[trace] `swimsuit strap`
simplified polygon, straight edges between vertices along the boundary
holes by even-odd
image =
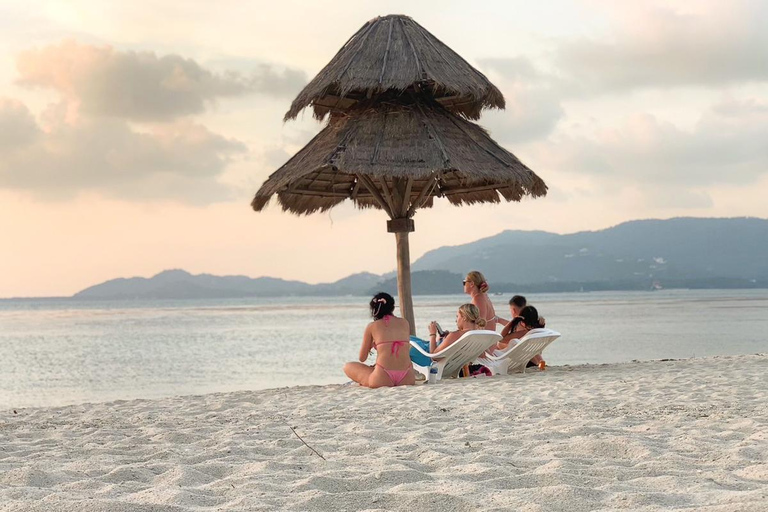
[[[391,353],[395,355],[396,358],[399,354],[399,350],[401,346],[406,344],[406,341],[398,340],[393,341],[374,342],[374,347],[385,344],[390,344],[392,345],[391,349]]]

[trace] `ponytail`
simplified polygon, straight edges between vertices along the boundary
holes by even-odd
[[[371,315],[374,320],[379,320],[393,313],[395,306],[394,298],[389,293],[380,292],[373,297],[369,304]]]
[[[520,310],[520,316],[516,317],[513,321],[518,320],[518,324],[520,321],[524,321],[526,325],[529,329],[540,328],[544,327],[539,320],[539,314],[536,308],[532,306],[528,305]],[[512,331],[516,327],[517,323],[513,323]]]
[[[468,321],[472,323],[481,328],[485,327],[486,323],[485,319],[481,318],[479,310],[474,304],[468,303],[459,307],[459,313]]]
[[[490,289],[488,284],[485,278],[481,272],[477,271],[470,271],[467,275],[467,280],[472,282],[477,288],[481,293],[487,293]]]

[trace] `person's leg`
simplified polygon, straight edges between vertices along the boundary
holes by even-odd
[[[368,380],[368,387],[372,388],[385,387],[390,387],[394,385],[391,379],[382,369],[378,368],[374,368],[373,373],[372,371]]]
[[[349,378],[363,386],[372,388],[385,387],[390,387],[394,385],[392,379],[382,368],[369,366],[362,363],[354,362],[349,362],[344,365],[344,372]],[[415,377],[412,370],[409,372],[398,385],[411,385],[415,384]]]
[[[346,375],[352,380],[363,386],[369,386],[369,378],[373,372],[374,368],[359,362],[349,362],[344,365],[343,369]]]

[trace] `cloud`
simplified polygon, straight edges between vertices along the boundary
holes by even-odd
[[[59,102],[51,104],[36,118],[22,102],[0,98],[0,188],[22,190],[47,199],[68,199],[89,191],[112,197],[138,201],[171,200],[198,205],[232,199],[236,189],[220,180],[230,164],[249,152],[244,143],[213,132],[193,119],[218,99],[256,93],[273,96],[290,95],[305,82],[304,73],[252,61],[243,62],[239,72],[226,71],[214,72],[189,59],[176,55],[158,55],[152,52],[118,51],[108,46],[96,46],[67,41],[59,44],[22,52],[17,59],[18,85],[53,90],[59,94]]]
[[[506,99],[506,107],[504,111],[491,110],[484,112],[481,124],[488,128],[495,140],[503,144],[526,142],[546,137],[551,133],[564,115],[562,104],[562,93],[555,78],[538,70],[530,60],[524,57],[516,57],[507,59],[485,59],[480,62],[482,68],[490,73]]]
[[[484,113],[481,124],[488,129],[495,140],[502,144],[510,144],[526,142],[547,137],[554,129],[559,121],[563,118],[564,112],[559,94],[549,89],[540,89],[514,84],[501,87],[506,99],[506,109],[502,111],[495,110]]]
[[[281,147],[272,147],[265,150],[263,156],[263,160],[269,169],[276,170],[287,162],[293,155]]]
[[[765,135],[768,131],[768,104],[755,99],[738,100],[728,97],[706,111],[692,130],[687,131],[647,114],[632,115],[618,128],[574,136],[561,136],[537,146],[538,160],[544,165],[562,172],[572,172],[591,177],[601,187],[635,187],[659,205],[663,203],[699,207],[712,205],[703,189],[724,184],[747,185],[768,174],[768,146],[765,142]]]
[[[658,7],[651,4],[628,5],[623,3],[598,2],[602,12],[610,16],[612,30],[587,37],[573,37],[550,40],[553,50],[539,59],[536,64],[524,56],[480,60],[482,67],[499,76],[502,90],[513,107],[512,116],[506,118],[511,136],[518,141],[526,132],[519,133],[518,124],[530,124],[532,137],[544,136],[562,115],[561,102],[651,88],[695,87],[718,88],[735,84],[768,83],[768,2],[737,1],[725,3],[700,3],[698,11],[684,12],[681,5]]]
[[[14,144],[4,144],[5,139],[0,137],[0,187],[25,190],[47,198],[68,199],[84,191],[96,191],[112,197],[137,200],[171,199],[192,204],[205,204],[230,198],[232,190],[219,182],[219,178],[233,158],[247,150],[242,143],[211,132],[203,126],[187,120],[153,126],[145,131],[137,131],[121,120],[106,118],[86,119],[73,123],[66,119],[66,105],[60,105],[46,112],[47,126],[42,130],[22,104],[0,100],[0,125],[10,133],[28,133],[23,137],[17,137]]]
[[[23,103],[15,100],[0,98],[0,152],[21,145],[25,145],[30,143],[38,137],[40,133],[37,123],[30,111]]]
[[[703,86],[708,87],[737,83],[768,81],[768,9],[768,3],[744,0],[724,3],[712,3],[697,12],[681,12],[666,8],[647,8],[631,11],[631,16],[624,15],[615,20],[619,26],[617,30],[598,39],[586,37],[559,41],[554,60],[557,69],[569,83],[573,94],[595,95],[613,91],[624,91],[647,87]]]
[[[66,101],[75,105],[82,114],[92,116],[108,116],[140,121],[164,121],[203,112],[208,104],[220,98],[256,93],[284,97],[294,94],[306,81],[304,73],[290,68],[279,70],[268,64],[257,65],[249,74],[231,72],[213,73],[193,60],[172,54],[159,56],[152,52],[118,51],[109,46],[96,46],[80,44],[74,41],[66,41],[60,44],[22,52],[16,60],[19,73],[18,85],[34,88],[47,88],[57,90]]]

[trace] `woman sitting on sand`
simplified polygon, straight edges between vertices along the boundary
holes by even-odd
[[[486,321],[481,316],[478,308],[473,304],[470,303],[460,306],[457,313],[456,322],[458,329],[457,331],[449,332],[443,339],[437,340],[437,323],[433,321],[428,325],[429,333],[429,352],[434,353],[448,347],[468,331],[473,330],[484,329],[486,325]]]
[[[485,329],[495,331],[497,322],[507,326],[507,321],[497,316],[493,305],[487,294],[489,286],[483,274],[478,271],[470,271],[463,282],[464,288],[464,293],[470,295],[472,304],[476,306],[480,313],[480,317],[485,320]]]
[[[518,339],[522,338],[532,329],[545,327],[536,308],[530,305],[527,305],[519,310],[519,315],[513,318],[509,323],[502,331],[502,340],[498,342],[497,348],[502,350],[505,349],[512,343],[516,344]],[[530,360],[529,365],[534,365],[542,369],[547,365],[540,355],[536,355]]]
[[[344,372],[349,378],[363,386],[374,388],[416,384],[409,355],[409,341],[410,327],[408,321],[393,315],[395,304],[393,296],[382,292],[374,296],[370,303],[370,311],[374,321],[368,324],[365,330],[359,357],[360,362],[349,362],[344,365]],[[363,364],[367,359],[372,349],[377,349],[376,365],[370,366]]]

